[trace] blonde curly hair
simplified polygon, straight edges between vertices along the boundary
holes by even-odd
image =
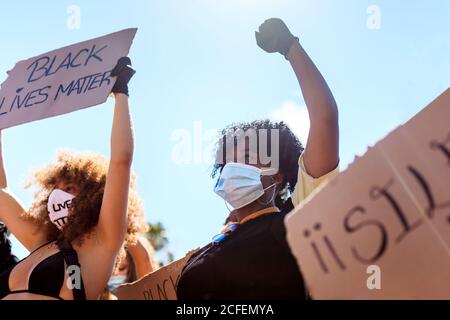
[[[25,219],[33,221],[39,228],[45,232],[48,241],[52,241],[62,239],[69,242],[76,241],[80,246],[84,239],[89,236],[98,222],[105,186],[109,162],[106,158],[100,155],[91,153],[77,153],[69,151],[59,151],[57,155],[57,161],[35,171],[26,187],[36,186],[38,190],[35,194],[35,199],[30,209],[24,215]],[[47,203],[50,194],[58,183],[73,184],[77,185],[80,191],[74,200],[69,212],[68,220],[61,232],[51,221],[48,214]],[[130,182],[130,188],[128,198],[128,223],[125,244],[132,244],[136,242],[136,238],[139,233],[147,231],[148,226],[144,218],[143,204],[135,189],[136,185],[136,175],[132,172]]]

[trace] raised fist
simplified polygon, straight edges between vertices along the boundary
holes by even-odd
[[[129,57],[123,57],[118,60],[117,64],[111,72],[111,76],[117,77],[116,83],[112,89],[112,93],[121,93],[129,95],[128,90],[128,84],[130,80],[136,72],[131,66],[131,61]]]
[[[269,53],[278,52],[286,57],[292,44],[297,38],[293,36],[286,25],[281,19],[277,18],[270,18],[263,23],[255,33],[256,41],[258,46],[265,51]]]

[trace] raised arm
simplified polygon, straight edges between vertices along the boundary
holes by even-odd
[[[99,220],[97,229],[101,245],[107,249],[118,252],[124,240],[127,228],[127,210],[131,165],[133,157],[134,146],[132,124],[128,101],[128,90],[127,85],[135,71],[130,67],[131,61],[127,58],[121,58],[113,71],[112,75],[117,76],[117,80],[113,90],[115,98],[115,106],[111,137],[111,152],[110,161]]]
[[[267,20],[261,25],[260,30],[256,34],[257,43],[264,50],[268,52],[278,52],[284,55],[291,65],[298,79],[301,89],[308,111],[310,119],[310,125],[309,136],[303,156],[305,167],[310,175],[317,178],[335,169],[339,162],[339,142],[338,109],[334,98],[326,82],[317,68],[299,42],[290,32],[282,20],[273,18]]]
[[[310,127],[308,139],[304,153],[304,161],[305,167],[309,174],[315,177],[319,177],[331,171],[338,165],[339,159],[339,140],[338,111],[336,103],[329,87],[319,71],[307,54],[298,41],[294,41],[288,53],[288,58],[299,82],[308,111],[310,120]]]
[[[126,248],[132,257],[135,265],[136,271],[136,275],[138,279],[152,272],[157,270],[159,266],[155,256],[155,250],[146,238],[142,236],[138,236],[136,244],[130,245]]]
[[[22,219],[22,215],[25,211],[24,208],[16,198],[8,189],[5,166],[4,166],[2,148],[2,141],[1,130],[0,132],[0,221],[4,222],[8,228],[21,243],[30,251],[42,244],[45,240],[45,236],[31,221]]]

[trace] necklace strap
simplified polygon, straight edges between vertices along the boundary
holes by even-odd
[[[242,224],[249,221],[257,218],[263,215],[270,213],[279,213],[280,211],[280,209],[276,207],[272,206],[274,207],[270,207],[263,209],[259,210],[247,216],[243,219],[241,220],[239,224]]]

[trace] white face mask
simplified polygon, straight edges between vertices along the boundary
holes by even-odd
[[[261,169],[253,166],[237,163],[230,162],[225,165],[214,189],[215,193],[221,197],[235,209],[239,209],[251,203],[259,198],[263,195],[265,190],[262,185],[261,178],[262,175],[272,175],[276,173],[278,169]]]
[[[69,209],[72,204],[72,200],[76,197],[59,189],[55,189],[50,193],[49,197],[47,207],[48,205],[49,216],[52,223],[56,225],[59,230],[62,230],[62,227],[66,224],[67,220],[67,216],[69,215]]]

